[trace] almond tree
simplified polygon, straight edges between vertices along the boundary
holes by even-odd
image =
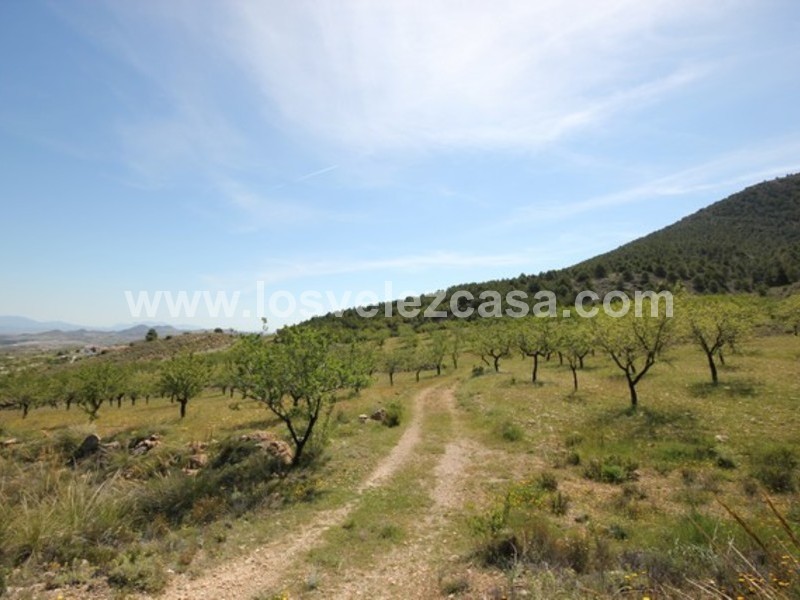
[[[410,355],[406,347],[396,347],[388,350],[384,350],[383,355],[383,371],[388,375],[390,384],[393,387],[395,374],[407,370],[410,362]]]
[[[354,382],[359,379],[355,371],[361,367],[349,363],[339,348],[334,346],[324,332],[308,328],[284,328],[271,340],[259,335],[248,336],[239,341],[233,353],[240,384],[249,396],[260,401],[285,424],[294,445],[293,465],[298,465],[325,408],[332,408],[340,393],[355,387]]]
[[[638,402],[637,386],[671,342],[673,338],[673,320],[661,310],[657,317],[650,316],[649,302],[645,302],[641,316],[636,316],[634,311],[630,310],[625,316],[615,317],[602,313],[593,319],[595,343],[609,355],[614,363],[624,374],[628,385],[632,410],[636,410]]]
[[[578,392],[578,381],[577,370],[583,367],[583,362],[586,355],[590,352],[592,345],[591,333],[586,324],[582,319],[563,319],[559,323],[556,345],[559,350],[566,359],[569,367],[572,373],[573,381],[573,391]]]
[[[123,387],[125,376],[121,368],[111,362],[91,362],[82,366],[77,373],[76,395],[78,404],[88,415],[91,422],[98,418],[97,414],[104,401],[111,401],[125,393]]]
[[[26,370],[13,372],[4,376],[0,382],[0,397],[10,405],[21,409],[23,419],[27,417],[30,409],[38,405],[45,399],[46,391],[46,381],[41,373]]]
[[[178,402],[180,406],[180,419],[185,418],[187,402],[197,396],[205,389],[209,379],[209,368],[207,362],[192,354],[182,354],[174,357],[163,365],[159,385],[161,393]]]
[[[507,323],[499,319],[489,318],[479,323],[472,329],[471,344],[473,352],[478,355],[485,364],[493,366],[495,372],[499,372],[499,364],[501,359],[511,355],[511,349],[514,341],[513,334]],[[491,364],[489,358],[493,359]]]
[[[735,348],[737,344],[750,331],[752,321],[745,307],[733,299],[720,297],[696,297],[684,299],[679,308],[679,314],[691,340],[703,350],[707,360],[713,385],[718,385],[718,371],[715,358],[724,364],[722,351],[726,347]]]
[[[797,293],[782,300],[777,311],[777,317],[789,326],[792,330],[794,335],[798,336],[800,329],[800,294]]]
[[[554,350],[555,341],[554,318],[530,316],[525,318],[520,318],[516,333],[516,345],[522,355],[533,359],[531,378],[532,383],[537,383],[539,357],[548,355]]]

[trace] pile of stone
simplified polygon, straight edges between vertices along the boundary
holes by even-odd
[[[255,443],[255,445],[285,465],[291,464],[293,457],[293,451],[290,445],[286,442],[276,438],[273,434],[263,431],[246,434],[240,437],[240,441],[250,441]]]

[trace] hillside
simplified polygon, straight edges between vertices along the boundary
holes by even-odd
[[[638,283],[649,285],[653,281],[671,284],[680,281],[695,292],[751,292],[789,285],[800,281],[800,175],[792,175],[750,187],[693,214],[668,227],[575,266],[568,270],[577,280],[604,278],[616,279],[627,284]]]
[[[679,282],[688,289],[698,293],[768,292],[771,288],[781,288],[800,281],[800,173],[755,185],[715,203],[665,228],[633,241],[607,253],[589,259],[566,269],[452,288],[498,289],[553,290],[563,301],[572,301],[574,294],[581,290],[637,289],[672,288]]]
[[[800,173],[755,185],[707,207],[667,227],[608,252],[564,269],[533,274],[522,274],[514,278],[461,284],[448,288],[440,309],[448,310],[450,296],[458,290],[466,290],[476,298],[483,290],[496,290],[503,296],[511,290],[522,290],[531,295],[541,290],[552,290],[561,302],[572,303],[578,291],[589,289],[602,293],[610,290],[669,289],[680,285],[695,293],[778,293],[800,281]],[[353,310],[347,310],[341,320],[329,315],[311,320],[316,323],[336,321],[348,329],[363,327],[364,323]],[[377,328],[387,324],[394,331],[404,320],[393,310],[394,318],[387,320],[371,319]],[[415,327],[427,321],[421,317],[412,321]],[[476,309],[480,300],[469,303]]]

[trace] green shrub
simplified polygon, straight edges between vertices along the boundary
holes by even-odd
[[[796,488],[795,475],[798,465],[798,460],[795,452],[792,448],[785,446],[772,446],[763,450],[754,457],[753,475],[771,492],[780,493],[794,492]]]
[[[556,491],[558,488],[558,481],[556,477],[552,473],[548,472],[542,472],[537,476],[536,482],[539,488],[544,491]]]
[[[570,500],[568,496],[559,491],[550,498],[550,508],[552,513],[557,516],[563,516],[568,512]]]
[[[718,455],[716,462],[716,466],[722,469],[730,470],[731,469],[735,469],[737,465],[734,460],[730,457],[726,455]]]
[[[639,477],[636,471],[638,468],[638,464],[632,461],[623,459],[617,456],[612,455],[601,459],[593,459],[588,463],[584,469],[584,476],[588,479],[600,482],[614,484],[620,484],[629,481],[634,481]]]
[[[395,427],[400,425],[404,410],[403,405],[398,402],[391,402],[386,409],[386,417],[382,424],[388,427]]]
[[[134,551],[126,553],[119,558],[107,577],[109,585],[126,590],[150,593],[157,593],[164,589],[167,583],[167,576],[163,566],[157,558],[153,556]]]
[[[521,427],[511,421],[505,421],[500,427],[500,437],[505,440],[511,442],[516,442],[522,440],[524,436],[524,433]]]

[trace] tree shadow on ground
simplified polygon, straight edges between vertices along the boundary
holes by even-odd
[[[746,378],[742,379],[725,380],[716,384],[709,382],[696,382],[688,385],[688,389],[691,396],[697,398],[723,397],[736,398],[757,396],[759,391],[763,384],[753,379]]]

